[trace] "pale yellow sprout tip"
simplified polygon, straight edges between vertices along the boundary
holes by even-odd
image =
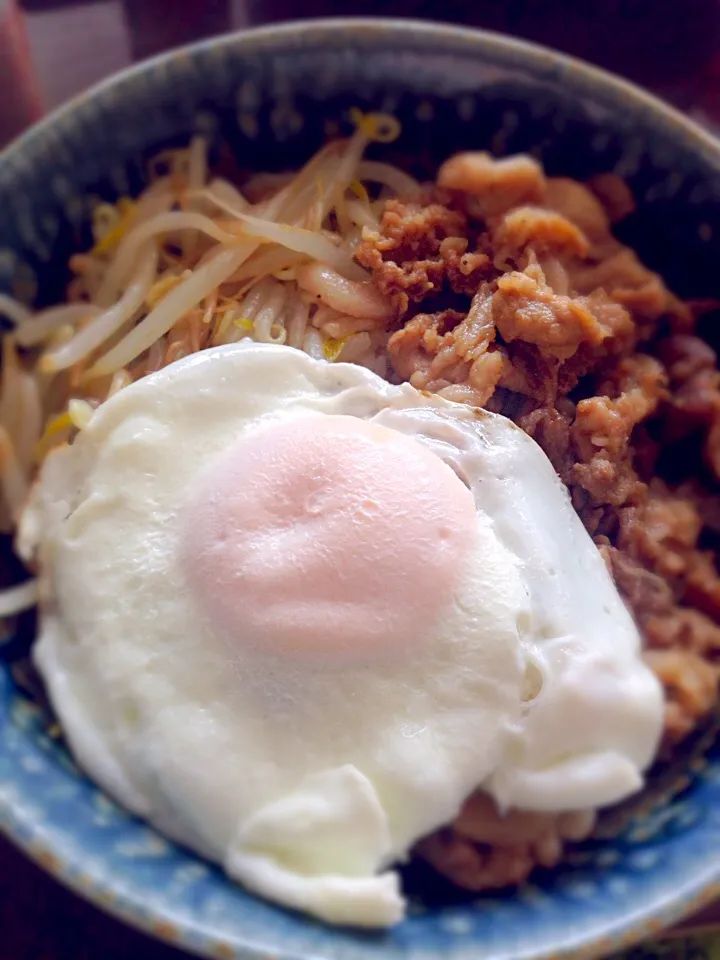
[[[150,308],[154,307],[167,293],[181,282],[184,278],[184,274],[178,275],[169,274],[162,277],[152,285],[145,296],[145,303]]]
[[[339,356],[345,343],[347,338],[327,338],[322,345],[322,353],[325,359],[331,362],[335,361]]]
[[[36,462],[41,461],[47,452],[55,437],[73,426],[70,418],[69,413],[66,411],[50,418],[46,425],[42,435],[33,448],[33,457]]]
[[[127,197],[121,197],[115,206],[118,216],[118,221],[99,238],[89,252],[92,256],[106,253],[116,245],[122,238],[127,231],[131,217],[136,205],[134,201]]]
[[[252,319],[245,317],[240,317],[233,320],[233,325],[241,329],[251,331],[254,329],[254,322]]]
[[[355,179],[350,183],[349,188],[354,195],[364,203],[369,203],[369,196],[365,187],[360,180]]]
[[[391,143],[399,137],[401,130],[401,126],[398,120],[389,114],[377,112],[364,113],[357,108],[352,108],[349,115],[352,122],[356,127],[368,140],[381,143]]]
[[[86,400],[78,399],[71,399],[68,404],[68,415],[71,422],[78,430],[85,429],[88,425],[94,412],[94,408]]]
[[[51,354],[43,354],[38,361],[38,371],[44,374],[51,374],[57,372],[58,369],[54,359]]]

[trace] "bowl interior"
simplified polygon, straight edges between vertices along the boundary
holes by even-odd
[[[403,124],[399,143],[375,150],[423,176],[454,149],[485,148],[499,154],[527,151],[541,160],[550,174],[581,178],[611,170],[626,178],[638,202],[637,210],[620,225],[620,233],[679,295],[720,298],[720,148],[678,117],[626,85],[546,51],[487,35],[437,26],[359,21],[294,25],[225,38],[155,60],[95,89],[40,125],[0,155],[0,289],[42,306],[63,296],[69,254],[90,245],[89,219],[93,201],[137,193],[145,181],[148,159],[166,146],[185,143],[196,132],[209,138],[215,163],[257,171],[297,167],[326,139],[349,130],[348,111],[353,106],[392,112]],[[445,957],[456,960],[482,955],[489,958],[597,955],[641,937],[720,892],[720,750],[697,743],[690,770],[661,772],[649,797],[607,827],[608,839],[578,846],[566,865],[508,895],[449,901],[437,884],[430,905],[414,899],[408,920],[390,933],[370,934],[333,930],[253,899],[211,867],[170,844],[116,807],[81,775],[59,742],[48,735],[48,717],[12,683],[8,665],[24,652],[31,623],[0,650],[0,826],[74,888],[139,925],[195,951],[223,957],[343,958],[347,960]],[[712,314],[703,329],[710,342],[720,343]]]

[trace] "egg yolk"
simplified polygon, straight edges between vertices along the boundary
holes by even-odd
[[[325,663],[363,660],[420,642],[433,628],[452,597],[464,558],[473,540],[475,510],[472,495],[448,465],[416,441],[395,431],[348,416],[312,416],[264,425],[240,438],[210,466],[189,503],[181,552],[187,580],[206,617],[225,637],[275,653],[304,657],[320,656]]]

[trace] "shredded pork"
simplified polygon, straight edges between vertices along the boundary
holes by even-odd
[[[387,345],[395,377],[454,400],[479,405],[510,417],[539,443],[568,487],[576,509],[597,544],[644,637],[646,660],[665,687],[666,708],[663,750],[668,752],[698,726],[717,704],[720,656],[720,578],[707,536],[720,532],[720,376],[714,351],[693,332],[696,317],[633,252],[614,239],[610,224],[630,211],[632,201],[624,184],[608,174],[586,185],[563,178],[547,178],[531,158],[494,159],[483,153],[452,156],[440,169],[436,184],[416,197],[388,200],[377,231],[365,229],[357,255],[395,310],[396,328]],[[453,825],[422,841],[417,851],[451,880],[470,889],[496,888],[525,879],[534,867],[557,864],[567,841],[588,835],[592,821],[567,814],[551,816],[515,811],[502,818],[486,796],[472,796]],[[669,473],[662,462],[674,448],[680,450]]]

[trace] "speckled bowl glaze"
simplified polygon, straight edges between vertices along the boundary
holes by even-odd
[[[147,158],[163,146],[185,142],[194,131],[208,136],[218,157],[229,151],[244,168],[275,169],[296,165],[328,137],[345,130],[350,106],[389,110],[401,119],[404,133],[392,156],[420,173],[456,148],[486,147],[498,153],[528,151],[542,160],[550,173],[581,177],[611,169],[629,180],[639,209],[621,225],[621,232],[680,294],[720,296],[720,146],[712,137],[639,90],[594,69],[539,48],[478,32],[409,21],[335,21],[286,25],[222,38],[159,58],[112,79],[45,120],[0,155],[0,289],[43,304],[62,295],[68,254],[89,242],[88,217],[93,198],[136,192],[142,186]],[[169,843],[108,800],[79,772],[59,742],[48,735],[48,716],[13,685],[9,666],[26,648],[22,629],[0,648],[0,826],[13,840],[68,885],[123,919],[189,950],[225,960],[502,960],[601,956],[651,934],[720,894],[720,750],[709,735],[689,749],[682,770],[658,770],[647,797],[605,821],[605,837],[576,847],[566,865],[506,894],[452,902],[435,889],[432,904],[413,897],[407,921],[388,933],[371,934],[332,929],[260,901],[228,882],[218,870]],[[713,322],[704,331],[713,340]]]

